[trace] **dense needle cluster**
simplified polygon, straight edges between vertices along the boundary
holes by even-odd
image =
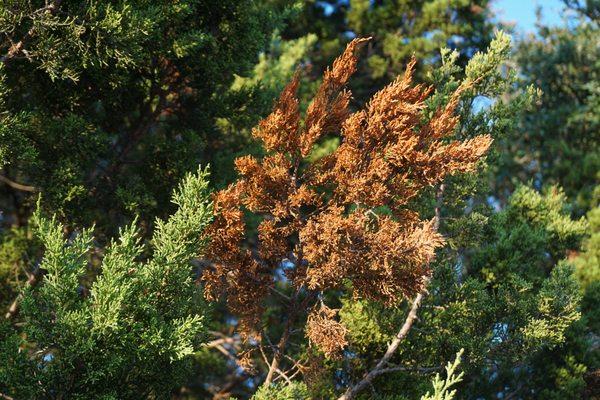
[[[209,234],[213,241],[209,251],[215,266],[203,274],[207,298],[214,299],[226,293],[230,309],[240,317],[240,331],[247,335],[259,335],[263,300],[273,288],[277,271],[283,270],[298,294],[306,293],[314,298],[325,290],[350,286],[356,296],[392,303],[420,291],[435,251],[443,242],[432,221],[424,221],[407,205],[421,190],[441,182],[448,174],[471,171],[490,146],[491,136],[483,135],[464,141],[450,140],[458,120],[454,112],[464,86],[458,89],[448,103],[426,121],[422,116],[432,88],[412,83],[415,61],[410,61],[405,73],[373,96],[364,108],[352,114],[349,109],[351,93],[344,87],[357,65],[356,50],[367,39],[355,39],[324,75],[323,81],[302,119],[296,94],[300,76],[295,76],[282,93],[272,112],[252,132],[261,141],[268,155],[260,159],[250,156],[238,158],[235,163],[241,179],[215,196],[215,219]],[[326,135],[338,135],[342,141],[336,150],[316,162],[306,160],[316,143]],[[244,247],[246,210],[260,217],[257,251]],[[323,316],[317,307],[315,313],[309,320],[316,321]]]
[[[332,358],[338,357],[343,349],[348,343],[346,339],[347,331],[346,327],[335,319],[337,314],[337,310],[332,309],[321,303],[321,306],[313,310],[308,317],[306,327],[306,337],[321,350],[327,357]]]

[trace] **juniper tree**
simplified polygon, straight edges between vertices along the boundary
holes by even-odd
[[[598,25],[598,3],[593,1],[566,0],[565,14],[570,16],[563,26],[547,27],[540,24],[538,35],[525,38],[518,49],[517,58],[524,82],[517,89],[522,90],[523,84],[533,82],[542,89],[540,107],[519,119],[520,128],[499,142],[502,153],[496,179],[495,195],[502,199],[506,189],[520,182],[529,181],[538,187],[551,184],[561,185],[574,206],[573,215],[588,215],[591,237],[584,240],[580,256],[575,248],[569,256],[582,290],[582,318],[566,334],[566,341],[554,350],[544,352],[537,357],[534,368],[540,371],[538,380],[533,384],[544,398],[579,398],[584,395],[592,397],[599,394],[594,379],[600,365],[597,348],[598,327],[596,307],[600,264],[593,251],[597,229],[598,175],[599,165],[598,84],[598,44],[600,31]]]
[[[20,314],[20,323],[15,325],[2,321],[0,337],[0,392],[3,398],[93,398],[116,399],[165,398],[182,384],[191,371],[191,355],[200,348],[207,324],[207,307],[195,281],[191,259],[197,257],[204,242],[201,237],[212,216],[206,170],[186,176],[171,198],[178,210],[166,220],[157,219],[150,246],[145,243],[135,222],[120,230],[119,235],[103,251],[99,274],[90,281],[87,272],[90,262],[90,252],[94,244],[91,229],[82,229],[64,237],[65,227],[54,218],[43,217],[39,208],[33,216],[34,230],[45,250],[39,266],[44,276],[38,285],[25,288]]]
[[[426,388],[428,371],[452,357],[452,353],[464,348],[465,378],[458,391],[458,398],[472,398],[502,396],[511,394],[511,385],[503,386],[502,378],[493,378],[504,373],[520,382],[511,372],[529,368],[538,361],[534,358],[550,347],[557,351],[565,342],[569,327],[577,322],[579,293],[570,268],[559,261],[576,248],[585,231],[585,222],[570,220],[564,196],[555,194],[545,198],[524,187],[512,200],[512,207],[496,215],[485,202],[478,202],[477,192],[486,193],[486,183],[465,176],[446,179],[440,229],[449,240],[449,246],[440,252],[432,268],[434,274],[417,321],[397,350],[397,356],[389,361],[398,369],[389,376],[377,376],[373,382],[377,395],[365,393],[366,398],[400,395],[416,399]],[[481,76],[478,91],[466,94],[463,100],[459,132],[475,134],[482,130],[501,138],[517,126],[519,109],[530,109],[538,94],[532,88],[508,102],[498,100],[488,108],[478,109],[476,98],[483,96],[494,98],[507,91],[517,77],[514,71],[503,66],[509,50],[508,38],[501,36],[491,44],[489,52],[476,55],[465,69],[466,76]],[[348,372],[350,381],[362,379],[364,368],[371,368],[380,360],[409,313],[411,305],[400,305],[396,308],[382,307],[373,302],[345,297],[340,312],[341,319],[349,328],[349,350],[354,356],[347,365],[333,363],[329,372],[320,372],[326,381],[339,374],[339,367]],[[528,292],[515,289],[513,279],[503,275],[496,280],[501,287],[494,287],[491,283],[508,264],[517,270],[518,279],[527,286],[529,281],[542,286]],[[458,69],[446,51],[445,64],[432,78],[449,83],[452,88],[460,83],[454,77]],[[561,299],[545,317],[531,305],[553,297]],[[555,230],[568,239],[562,240],[539,231],[545,229],[551,232]],[[430,207],[426,201],[421,209],[425,211]],[[542,225],[540,218],[549,218]],[[530,337],[522,335],[527,330]]]
[[[420,293],[412,305],[405,301],[407,292],[382,305],[380,291],[392,296],[395,279],[388,276],[382,284],[372,279],[378,269],[364,267],[379,256],[384,258],[378,265],[385,269],[385,256],[411,253],[380,251],[370,258],[353,247],[368,248],[370,241],[360,240],[340,228],[331,230],[325,225],[314,228],[315,236],[324,238],[311,248],[312,236],[301,235],[305,228],[285,240],[287,198],[282,179],[296,168],[278,167],[278,162],[292,162],[294,145],[302,156],[302,139],[285,136],[294,123],[289,86],[272,114],[253,131],[272,150],[262,162],[248,157],[237,162],[243,180],[216,196],[214,236],[221,238],[211,253],[216,263],[205,271],[208,293],[224,291],[244,333],[257,336],[245,353],[238,337],[235,347],[243,365],[252,360],[265,375],[270,369],[277,384],[271,387],[263,385],[256,396],[332,398],[350,387],[345,398],[388,396],[415,398],[427,392],[430,375],[463,346],[465,350],[466,379],[459,385],[458,398],[537,392],[537,388],[519,387],[519,371],[529,371],[528,381],[533,382],[540,372],[530,371],[540,354],[563,344],[570,328],[579,318],[579,292],[570,267],[560,260],[577,247],[585,231],[585,222],[571,220],[565,210],[565,197],[556,191],[544,197],[524,187],[512,199],[510,207],[498,214],[476,198],[477,190],[485,189],[485,174],[478,179],[466,173],[446,178],[437,195],[427,187],[406,205],[425,215],[434,216],[451,246],[439,252],[437,261],[422,259],[411,265],[406,259],[389,268],[401,277],[432,271],[428,297]],[[500,33],[487,52],[475,55],[464,71],[458,66],[459,53],[446,50],[441,52],[442,66],[428,77],[438,87],[421,109],[422,124],[435,118],[437,109],[454,106],[460,116],[447,132],[462,141],[489,132],[500,138],[515,128],[520,110],[529,110],[539,94],[532,88],[508,101],[497,101],[480,110],[476,102],[483,97],[495,99],[515,84],[516,72],[504,66],[510,48],[508,38]],[[387,191],[368,190],[368,179],[354,189],[353,183],[362,174],[345,175],[373,157],[345,157],[350,164],[338,172],[334,163],[325,170],[345,177],[316,192],[317,204],[298,208],[299,215],[307,213],[305,225],[313,218],[319,220],[319,201],[331,202],[344,196],[367,196],[358,206],[342,208],[341,221],[368,206],[370,197]],[[343,125],[341,145],[330,154],[298,163],[298,173],[318,176],[319,166],[342,156],[352,137]],[[300,302],[317,302],[306,320],[300,317],[289,334],[279,324],[281,315],[291,315],[287,305],[297,294]],[[260,224],[251,218],[248,233],[258,230],[257,248],[247,253],[240,241],[244,231],[241,205],[257,215]],[[399,210],[386,206],[375,208],[367,225],[376,232],[382,221],[393,217]],[[291,344],[287,353],[278,350],[275,334]],[[294,251],[302,247],[306,267],[300,269]],[[308,133],[312,122],[307,116],[299,137]],[[290,158],[277,158],[281,148],[290,150]],[[313,252],[330,251],[320,259],[309,258]],[[377,388],[375,394],[362,391],[370,382]],[[289,376],[301,377],[303,384],[288,382]],[[385,160],[395,162],[392,149]],[[335,118],[336,103],[328,108]],[[377,243],[382,246],[386,241],[380,236]],[[369,274],[363,276],[358,272],[366,268]],[[397,188],[389,193],[407,193]],[[402,239],[400,232],[391,237]],[[332,128],[333,136],[341,130]],[[514,230],[522,236],[511,236]]]

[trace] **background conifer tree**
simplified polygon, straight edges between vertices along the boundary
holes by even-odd
[[[600,9],[598,4],[590,1],[589,10],[580,5],[576,14],[571,8],[564,11],[571,17],[566,26],[548,27],[541,25],[537,36],[532,35],[523,39],[515,56],[523,78],[522,86],[534,83],[541,91],[540,107],[522,119],[520,128],[507,137],[502,150],[505,161],[498,168],[498,180],[506,184],[531,181],[536,187],[559,184],[577,207],[576,212],[583,214],[590,208],[595,188],[600,184],[600,118],[598,114],[600,107],[599,86],[600,78],[599,47],[600,35],[599,20],[594,11]],[[585,12],[590,14],[596,17],[588,17]],[[565,2],[572,5],[577,2]]]
[[[594,1],[564,0],[566,20],[563,26],[549,27],[540,24],[538,35],[524,38],[518,49],[517,58],[524,79],[519,89],[529,82],[541,88],[540,107],[520,119],[519,128],[508,135],[500,145],[501,157],[498,163],[494,193],[500,201],[518,182],[527,182],[538,188],[550,185],[560,185],[573,205],[571,213],[576,216],[586,216],[588,221],[588,237],[583,241],[581,250],[573,249],[568,256],[568,263],[573,266],[583,296],[581,306],[582,318],[565,332],[565,340],[553,349],[538,354],[531,369],[539,374],[530,385],[541,397],[555,399],[574,399],[598,396],[598,372],[600,365],[598,342],[599,334],[597,305],[600,262],[595,255],[597,234],[598,186],[600,177],[599,150],[600,137],[598,91],[598,75],[600,71],[597,54],[600,37],[599,18],[600,5]]]

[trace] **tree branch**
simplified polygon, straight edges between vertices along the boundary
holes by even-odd
[[[355,398],[358,393],[371,384],[372,380],[377,376],[388,372],[397,371],[397,368],[386,368],[389,361],[398,348],[400,344],[408,334],[414,322],[417,318],[417,312],[427,291],[426,289],[431,278],[425,277],[422,291],[415,297],[408,315],[404,323],[392,342],[389,345],[384,355],[372,370],[365,374],[361,381],[346,390],[346,392],[337,400],[350,400]],[[436,204],[434,222],[435,231],[439,229],[441,214],[441,208],[443,200],[443,194],[445,186],[442,182],[436,196]]]
[[[23,184],[16,182],[5,176],[1,174],[0,175],[0,181],[4,183],[10,187],[17,190],[29,192],[37,192],[38,190],[36,187]]]
[[[391,370],[390,368],[385,368],[386,365],[398,348],[400,344],[408,334],[414,322],[417,318],[417,312],[424,296],[425,290],[418,294],[414,300],[408,315],[402,327],[388,347],[386,352],[374,368],[365,375],[362,380],[347,390],[338,400],[347,400],[354,399],[359,392],[369,385],[375,377]],[[425,286],[429,282],[426,279]]]
[[[314,298],[314,293],[309,293],[305,299],[301,302],[299,304],[297,300],[299,293],[297,290],[294,300],[295,300],[284,328],[284,332],[277,346],[264,383],[263,384],[264,387],[268,387],[273,381],[274,375],[278,371],[281,358],[284,354],[285,348],[290,335],[292,326],[298,314],[299,310],[305,310],[308,303]]]
[[[119,174],[129,155],[143,138],[149,133],[162,116],[174,113],[179,104],[177,100],[184,89],[184,83],[176,66],[168,60],[164,59],[155,64],[161,69],[157,80],[153,82],[149,92],[149,99],[145,103],[138,119],[132,126],[134,130],[118,138],[110,151],[116,155],[109,160],[107,166],[102,166],[100,162],[86,178],[89,185],[102,178],[110,178]],[[98,182],[91,188],[91,194],[94,194],[100,184]]]
[[[268,387],[272,382],[274,373],[278,371],[279,363],[282,355],[285,349],[290,333],[291,326],[295,317],[295,311],[298,307],[294,307],[293,311],[290,314],[284,328],[284,332],[280,339],[276,349],[272,360],[264,383],[263,384],[264,387]]]

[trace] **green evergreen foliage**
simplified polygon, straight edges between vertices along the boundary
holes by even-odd
[[[36,251],[30,252],[36,245],[29,229],[23,227],[21,228],[13,228],[4,234],[0,234],[0,308],[4,311],[17,296],[21,288],[25,283],[28,278],[26,273],[28,265]]]
[[[540,25],[538,35],[525,38],[519,47],[516,60],[520,66],[523,79],[518,87],[521,92],[526,84],[533,83],[541,89],[540,106],[533,112],[527,113],[520,118],[519,127],[504,138],[499,147],[501,154],[496,175],[495,195],[503,199],[502,193],[510,192],[520,182],[529,182],[539,188],[544,185],[560,185],[574,206],[572,212],[576,215],[587,215],[590,236],[583,241],[581,252],[573,248],[568,257],[582,292],[581,311],[583,317],[566,331],[564,341],[553,349],[538,353],[531,366],[538,375],[529,377],[528,385],[540,398],[557,399],[575,399],[598,396],[598,384],[593,381],[600,365],[600,356],[598,351],[599,319],[597,308],[600,286],[599,263],[596,254],[598,188],[600,165],[598,161],[600,137],[598,91],[598,43],[600,31],[598,24],[598,4],[594,1],[565,0],[565,15],[576,15],[562,27],[547,27]]]
[[[89,283],[82,281],[86,274],[94,244],[90,228],[76,232],[64,239],[65,227],[54,218],[48,219],[38,210],[33,217],[36,233],[44,248],[44,255],[39,267],[43,272],[43,280],[37,286],[26,289],[21,308],[21,323],[13,328],[3,322],[0,351],[0,393],[17,398],[92,398],[115,399],[163,398],[183,383],[190,370],[192,354],[198,350],[205,333],[207,309],[194,278],[190,260],[197,256],[205,241],[201,236],[212,216],[206,170],[201,170],[196,174],[187,176],[171,198],[179,209],[166,220],[157,220],[150,247],[144,244],[135,222],[121,230],[118,238],[110,243],[103,252],[100,273]]]
[[[589,235],[583,240],[580,253],[572,252],[567,263],[574,267],[574,274],[580,287],[582,299],[581,308],[582,318],[567,331],[564,342],[552,351],[548,351],[539,355],[535,361],[534,368],[539,371],[540,376],[532,386],[537,388],[545,399],[580,399],[583,393],[593,396],[597,392],[596,385],[585,383],[600,366],[600,353],[598,349],[597,338],[600,333],[600,313],[598,309],[598,303],[600,299],[600,263],[598,257],[598,241],[599,237],[598,212],[598,205],[589,211],[586,218],[589,225]]]
[[[454,362],[446,364],[446,377],[443,381],[437,373],[432,383],[434,390],[433,394],[429,394],[429,392],[425,395],[421,397],[421,400],[451,400],[455,398],[456,390],[450,388],[461,381],[463,376],[463,373],[456,374],[456,370],[460,363],[460,358],[462,354],[462,350],[457,353],[457,354]]]
[[[0,191],[0,308],[4,316],[28,279],[36,276],[39,247],[28,221],[39,193],[43,194],[45,210],[72,231],[82,226],[95,226],[96,245],[102,248],[118,231],[118,227],[128,224],[137,216],[141,238],[145,239],[153,229],[154,218],[168,216],[176,207],[169,202],[172,189],[201,162],[215,161],[214,169],[222,175],[232,170],[232,164],[218,155],[248,141],[243,135],[233,135],[220,129],[219,121],[243,115],[253,115],[247,119],[240,118],[235,127],[248,130],[258,117],[269,110],[272,89],[256,85],[253,92],[262,102],[253,102],[246,92],[229,90],[237,79],[250,74],[273,33],[288,13],[284,7],[274,7],[266,0],[118,1],[0,1]],[[98,263],[94,260],[86,275],[94,275]]]
[[[292,382],[285,384],[276,384],[267,388],[261,387],[253,397],[252,395],[252,400],[305,400],[312,399],[305,384],[297,382]]]
[[[576,268],[576,273],[579,281],[584,289],[589,287],[600,279],[600,207],[597,206],[589,211],[586,218],[590,226],[590,237],[586,238],[583,244],[581,253],[572,261]]]
[[[600,333],[600,312],[598,306],[600,299],[600,206],[596,205],[593,209],[588,212],[587,218],[590,228],[590,236],[586,238],[583,243],[581,252],[569,262],[575,267],[575,273],[583,291],[583,299],[582,308],[590,331],[596,334]]]
[[[530,188],[520,187],[511,197],[508,205],[502,212],[494,215],[486,235],[492,239],[491,244],[480,248],[471,255],[471,268],[481,274],[488,284],[493,285],[510,279],[512,274],[517,273],[535,283],[537,279],[542,279],[550,267],[566,256],[566,250],[577,249],[579,243],[585,234],[587,226],[584,219],[572,220],[568,212],[566,197],[558,188],[550,188],[545,195],[541,195]]]
[[[165,216],[170,211],[169,194],[177,182],[200,162],[208,163],[221,144],[216,120],[233,116],[244,103],[243,96],[223,96],[238,75],[249,73],[284,14],[266,1],[243,0],[161,1],[134,0],[118,2],[54,1],[5,1],[0,3],[0,30],[6,33],[0,45],[0,164],[3,177],[22,185],[11,185],[3,178],[1,203],[10,222],[22,225],[24,221],[13,221],[17,215],[26,216],[32,203],[29,192],[44,192],[45,206],[64,220],[85,225],[95,222],[104,235],[114,233],[115,228],[138,214],[146,223],[157,215]],[[269,107],[255,112],[265,113]]]

